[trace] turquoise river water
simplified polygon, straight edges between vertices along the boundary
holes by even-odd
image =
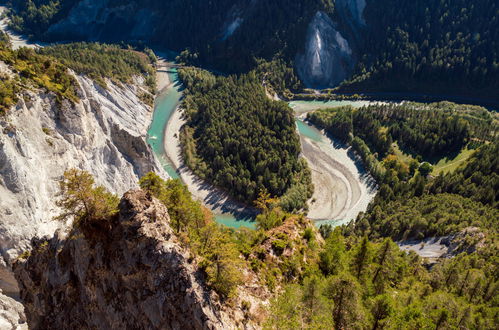
[[[155,107],[152,122],[148,131],[148,136],[147,141],[158,158],[161,164],[169,176],[173,178],[180,178],[171,162],[166,155],[164,149],[164,137],[167,124],[172,114],[176,109],[180,102],[182,95],[181,91],[182,87],[179,81],[176,67],[168,70],[171,85],[159,94],[155,102]],[[355,107],[359,107],[367,104],[369,102],[361,101],[330,101],[326,102],[314,101],[294,101],[289,103],[290,107],[298,114],[306,112],[315,109],[335,106],[350,105]],[[233,228],[238,228],[242,227],[255,228],[255,223],[253,218],[237,218],[230,214],[215,214],[215,219],[217,222]],[[299,134],[307,137],[315,141],[321,141],[327,138],[314,127],[297,118],[296,123]]]
[[[180,102],[182,95],[181,91],[182,87],[179,81],[176,67],[168,70],[169,79],[172,84],[167,88],[156,98],[153,119],[148,131],[147,141],[155,153],[164,169],[171,178],[180,178],[180,177],[165,153],[164,146],[164,137],[167,124],[171,116],[176,109]],[[253,218],[237,218],[230,214],[213,214],[217,222],[233,228],[238,228],[242,227],[255,228],[255,223]]]

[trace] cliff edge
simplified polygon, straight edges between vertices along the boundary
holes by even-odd
[[[52,239],[33,240],[33,249],[29,257],[16,261],[13,268],[19,284],[28,324],[31,329],[64,328],[122,329],[126,328],[147,329],[196,329],[235,328],[234,324],[222,310],[216,295],[205,288],[203,277],[189,251],[182,247],[170,226],[170,219],[166,207],[143,190],[128,191],[120,202],[118,214],[111,219],[102,221],[91,230],[73,229],[67,236],[58,231]]]

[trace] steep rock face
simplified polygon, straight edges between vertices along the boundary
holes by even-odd
[[[323,12],[317,12],[308,27],[304,53],[297,55],[295,66],[300,77],[309,88],[335,87],[352,75],[357,59],[358,48],[363,39],[363,35],[366,25],[363,15],[366,4],[366,0],[336,0],[333,19]]]
[[[305,53],[297,55],[296,64],[297,72],[306,85],[312,87],[325,87],[337,85],[349,76],[353,69],[354,62],[352,56],[352,50],[348,42],[337,29],[336,25],[326,13],[318,11],[308,26],[305,49]]]
[[[56,223],[50,219],[59,212],[54,202],[58,188],[57,181],[66,169],[74,167],[86,170],[93,174],[97,183],[106,186],[112,191],[119,194],[137,185],[138,178],[149,171],[162,171],[145,141],[145,137],[152,113],[152,109],[141,102],[137,96],[141,89],[135,85],[118,86],[108,81],[107,91],[86,77],[80,76],[77,79],[80,87],[78,93],[82,100],[74,106],[65,101],[59,106],[51,95],[38,92],[25,92],[21,100],[0,123],[0,196],[0,245],[3,258],[7,264],[21,251],[26,248],[26,243],[35,235],[43,236],[54,232]]]
[[[231,328],[235,327],[221,310],[214,294],[204,288],[202,275],[187,250],[181,247],[169,224],[169,218],[166,208],[158,201],[145,192],[139,190],[126,193],[120,203],[120,213],[103,226],[107,229],[93,232],[74,230],[65,239],[59,230],[51,240],[34,240],[33,252],[29,258],[16,262],[14,270],[20,286],[29,326],[33,329],[55,328],[60,329],[90,328],[97,329],[200,329]]]
[[[0,290],[0,329],[29,329],[24,314],[24,308],[22,304],[16,300],[8,296],[3,294],[2,290]]]
[[[145,137],[153,110],[141,102],[137,96],[142,92],[142,78],[137,78],[136,84],[118,86],[109,81],[105,90],[86,77],[77,76],[79,94],[81,101],[74,106],[65,101],[59,106],[53,96],[39,91],[24,91],[16,107],[12,108],[6,116],[0,120],[0,272],[0,288],[4,294],[15,298],[18,293],[17,284],[10,270],[10,265],[21,252],[28,249],[31,238],[52,235],[60,224],[51,219],[60,212],[55,204],[58,187],[57,181],[61,178],[65,170],[74,167],[86,170],[93,174],[97,183],[108,187],[111,191],[120,194],[136,186],[139,177],[149,171],[161,172],[160,167],[145,141]],[[2,71],[9,73],[8,67],[4,67]],[[0,297],[6,301],[13,301],[6,297]]]

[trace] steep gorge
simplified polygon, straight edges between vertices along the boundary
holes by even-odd
[[[145,91],[143,77],[136,77],[133,84],[116,84],[108,80],[106,90],[87,77],[74,75],[77,81],[77,91],[80,101],[75,105],[66,100],[58,102],[54,95],[37,89],[24,90],[17,105],[10,110],[6,116],[0,119],[0,221],[0,269],[1,275],[0,290],[9,297],[1,296],[5,306],[14,306],[15,302],[8,299],[17,297],[17,285],[10,271],[10,267],[18,255],[29,248],[31,238],[52,235],[61,224],[51,219],[60,211],[55,204],[59,180],[66,169],[74,167],[86,170],[93,174],[97,183],[105,186],[114,193],[120,194],[137,186],[138,178],[150,171],[163,173],[145,140],[146,133],[152,114],[152,108],[141,101],[139,97]],[[6,74],[13,74],[2,61],[1,69]]]
[[[205,288],[203,275],[189,251],[181,246],[170,225],[170,220],[166,207],[142,190],[126,192],[120,203],[118,215],[111,219],[101,220],[102,229],[89,230],[74,229],[66,236],[59,231],[51,240],[35,240],[30,258],[16,262],[14,269],[21,288],[21,296],[25,305],[28,322],[32,329],[56,328],[61,329],[89,328],[100,329],[122,329],[126,328],[149,329],[196,329],[235,328],[235,324],[223,310],[213,292]]]

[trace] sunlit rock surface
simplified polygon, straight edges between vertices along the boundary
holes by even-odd
[[[65,100],[59,105],[54,96],[41,91],[24,91],[19,101],[0,122],[0,288],[7,297],[0,297],[5,305],[12,302],[8,313],[0,314],[0,322],[13,322],[12,314],[19,310],[10,297],[16,297],[17,284],[10,271],[10,266],[20,253],[28,249],[32,237],[51,236],[61,224],[51,219],[60,212],[55,203],[57,199],[58,182],[65,170],[73,167],[86,170],[93,174],[97,183],[119,194],[137,186],[138,178],[149,171],[162,171],[145,140],[146,133],[152,114],[152,108],[140,101],[139,95],[144,92],[142,78],[137,78],[136,83],[117,85],[108,80],[106,90],[85,76],[76,76],[80,102],[74,105]],[[4,66],[1,71],[9,74],[8,68]]]
[[[296,62],[296,67],[299,75],[306,85],[312,87],[324,87],[337,85],[349,76],[353,68],[352,50],[348,42],[337,29],[334,23],[328,15],[323,12],[317,12],[313,19],[308,26],[305,50],[304,54],[298,54]]]
[[[30,329],[236,329],[235,325],[222,308],[215,294],[206,288],[203,274],[187,249],[182,247],[170,225],[170,219],[166,207],[143,190],[129,191],[121,199],[118,216],[100,222],[101,229],[97,226],[84,230],[80,228],[73,231],[67,236],[58,232],[51,240],[33,240],[33,250],[30,257],[15,263],[14,270],[21,288],[21,295]]]

